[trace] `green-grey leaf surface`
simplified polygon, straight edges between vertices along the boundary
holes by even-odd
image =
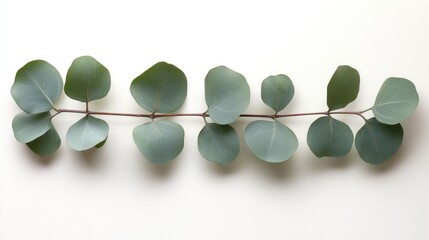
[[[330,111],[343,108],[356,99],[359,91],[360,78],[359,74],[357,70],[351,67],[346,65],[342,65],[337,68],[332,77],[328,85],[327,90],[327,104]]]
[[[307,136],[307,143],[311,151],[319,158],[324,157],[338,157],[343,156],[349,153],[353,144],[353,133],[349,126],[346,124],[329,116],[319,118],[312,123],[308,131]]]
[[[384,124],[377,121],[376,118],[370,118],[366,123],[356,134],[355,145],[358,152],[361,158],[365,161],[371,164],[379,164],[384,162],[392,157],[396,153],[400,146],[402,142],[403,136],[403,130],[401,124],[390,125]]]
[[[155,164],[164,164],[169,162],[176,158],[181,152],[184,146],[184,131],[181,125],[171,121],[165,120],[161,120],[157,121],[154,121],[140,125],[134,128],[133,133],[134,141],[140,151],[146,159]]]
[[[47,62],[42,60],[35,60],[26,64],[17,71],[14,83],[11,88],[11,95],[19,107],[25,112],[29,114],[39,113],[48,111],[54,108],[54,103],[58,98],[62,92],[63,84],[62,78],[57,69]]]
[[[229,163],[235,159],[239,153],[240,147],[239,138],[234,128],[229,125],[221,125],[214,123],[207,123],[200,132],[198,136],[198,149],[200,153],[206,160],[222,164],[226,164]]]
[[[173,112],[179,109],[183,104],[187,94],[187,80],[185,74],[180,69],[173,65],[165,62],[158,62],[133,80],[130,89],[131,93],[135,100],[141,107],[150,112],[169,113]]]
[[[410,81],[406,79],[402,78],[392,78],[387,79],[383,84],[379,91],[374,105],[372,108],[374,115],[379,122],[392,125],[399,123],[405,120],[413,113],[417,106],[419,101],[419,97],[416,89],[414,84]]]
[[[109,126],[104,120],[94,117],[90,115],[87,115],[81,119],[70,127],[67,133],[66,138],[69,146],[73,149],[77,151],[82,151],[87,150],[94,147],[98,144],[102,142],[107,138],[109,130]]]
[[[111,82],[110,74],[107,68],[91,56],[82,56],[75,59],[72,63],[67,73],[66,80],[64,88],[66,94],[71,98],[81,102],[89,102],[95,100],[100,99],[106,96],[110,90]]]
[[[51,118],[51,114],[48,112],[41,113],[33,114],[20,113],[15,116],[12,123],[12,126],[16,140],[22,143],[26,143],[30,142],[46,133],[50,129],[52,128]]]
[[[55,152],[57,151],[61,144],[61,140],[55,128],[52,128],[49,130],[44,134],[36,139],[32,141],[27,143],[27,146],[35,153],[41,156],[47,156],[51,155]]]
[[[276,113],[282,110],[289,104],[292,99],[294,95],[294,86],[290,78],[283,74],[274,76],[270,76],[263,80],[261,87],[261,97],[264,103],[273,109]]]
[[[247,125],[245,129],[245,142],[252,152],[259,158],[267,162],[276,163],[288,160],[296,150],[298,146],[298,141],[296,136],[292,130],[277,120],[272,121],[258,120]]]
[[[228,124],[234,122],[244,110],[248,107],[250,99],[250,88],[244,76],[224,66],[219,66],[209,70],[209,71],[205,79],[205,98],[210,118],[215,122],[219,124]]]

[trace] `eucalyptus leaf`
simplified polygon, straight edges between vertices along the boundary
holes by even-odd
[[[158,121],[154,121],[140,125],[134,128],[133,133],[134,141],[140,151],[146,159],[155,164],[164,164],[169,162],[176,158],[181,152],[184,146],[184,131],[181,125],[171,121],[165,120]]]
[[[63,84],[62,78],[57,69],[47,62],[42,60],[36,60],[28,63],[18,70],[13,84],[11,88],[11,94],[16,103],[25,113],[32,114],[46,112],[54,108],[54,103],[58,98],[62,92]]]
[[[110,89],[111,83],[111,78],[108,69],[95,59],[90,56],[82,56],[75,59],[72,63],[67,73],[66,80],[64,88],[66,94],[71,98],[78,101],[83,102],[88,102],[99,99],[104,98],[108,93]]]
[[[366,123],[356,134],[355,145],[358,152],[361,158],[365,161],[371,164],[379,164],[384,162],[392,157],[396,153],[400,146],[402,142],[403,136],[403,130],[401,124],[389,125],[381,123],[375,118],[370,118]]]
[[[35,153],[41,156],[47,156],[51,155],[55,152],[57,151],[61,144],[61,140],[55,128],[51,128],[45,133],[43,135],[32,141],[27,143],[27,146]]]
[[[342,65],[337,68],[332,77],[328,85],[327,90],[327,104],[329,108],[329,111],[331,111],[343,108],[356,99],[359,91],[360,79],[359,74],[357,70],[351,67],[346,65]]]
[[[239,138],[234,128],[229,125],[221,125],[214,123],[207,123],[200,132],[198,136],[198,148],[200,153],[206,160],[222,164],[227,164],[234,160],[239,154],[240,148]]]
[[[273,109],[277,113],[285,108],[289,104],[292,99],[294,95],[294,87],[292,82],[290,78],[285,75],[282,74],[274,76],[270,76],[263,80],[261,88],[261,97],[264,103]]]
[[[252,152],[259,158],[267,162],[276,163],[288,160],[296,150],[298,146],[298,141],[296,136],[292,130],[277,120],[271,121],[259,120],[250,123],[245,129],[245,142]]]
[[[211,119],[218,124],[229,124],[235,121],[240,115],[248,107],[250,99],[250,88],[244,76],[224,66],[218,66],[209,71],[205,79],[205,100],[208,107],[208,112]]]
[[[388,78],[383,84],[378,94],[374,105],[372,108],[375,117],[379,122],[392,125],[399,123],[405,120],[413,113],[417,106],[419,101],[419,97],[416,89],[414,84],[410,81],[406,79],[402,78]]]
[[[130,89],[131,93],[135,100],[141,107],[150,112],[169,113],[173,112],[179,109],[183,104],[187,94],[187,80],[185,74],[180,69],[173,65],[165,62],[159,62],[144,72],[139,76],[133,80]]]
[[[102,142],[107,138],[109,130],[108,124],[102,119],[96,118],[90,115],[87,115],[81,119],[70,127],[67,133],[66,138],[68,143],[71,148],[77,151],[82,151],[90,149],[94,147]]]
[[[308,131],[307,136],[307,143],[311,151],[319,158],[324,157],[339,157],[344,156],[349,153],[353,144],[353,133],[349,126],[343,122],[340,121],[329,116],[319,118],[312,123]]]
[[[42,112],[44,113],[31,114],[21,113],[16,115],[13,120],[12,125],[15,137],[17,141],[22,143],[26,143],[30,142],[46,133],[46,132],[52,128],[51,118],[53,118],[49,112]]]

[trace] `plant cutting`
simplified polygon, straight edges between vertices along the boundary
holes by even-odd
[[[142,109],[142,113],[101,112],[90,108],[90,102],[106,97],[111,88],[111,77],[108,69],[90,55],[75,58],[67,72],[64,85],[61,75],[55,67],[43,60],[35,60],[28,63],[18,70],[11,91],[11,95],[22,112],[14,117],[12,126],[16,140],[27,145],[32,151],[41,156],[50,155],[57,151],[61,144],[61,139],[52,123],[52,119],[66,113],[82,114],[82,118],[69,128],[66,135],[66,141],[71,148],[77,151],[82,151],[102,147],[108,138],[109,125],[101,116],[135,117],[148,120],[133,129],[132,136],[137,148],[148,161],[157,164],[166,164],[176,158],[183,150],[185,132],[182,126],[174,121],[174,117],[200,117],[205,123],[198,136],[198,150],[205,159],[221,164],[227,164],[236,159],[240,151],[240,136],[231,124],[241,118],[255,118],[245,127],[244,136],[245,144],[255,156],[266,162],[277,163],[288,160],[298,148],[298,140],[293,130],[282,122],[282,118],[305,116],[319,116],[309,127],[307,134],[307,144],[311,152],[318,157],[341,157],[347,155],[354,144],[360,157],[366,162],[372,164],[380,164],[392,158],[402,143],[404,131],[401,125],[415,110],[420,100],[415,85],[405,78],[391,77],[384,81],[372,106],[360,111],[347,111],[341,110],[357,98],[360,84],[360,76],[357,70],[347,65],[338,66],[327,86],[327,111],[295,113],[282,113],[286,106],[292,101],[295,91],[292,80],[286,75],[282,74],[269,76],[261,82],[261,100],[272,110],[272,114],[245,113],[250,101],[250,89],[245,77],[241,74],[225,66],[220,66],[210,69],[205,78],[205,100],[207,107],[203,113],[183,113],[177,112],[184,102],[187,94],[187,77],[177,66],[164,62],[157,63],[132,80],[130,92],[136,102]],[[69,98],[84,103],[85,109],[65,109],[55,104],[63,90]],[[337,115],[355,115],[363,120],[364,124],[354,135],[348,124],[337,119]],[[374,117],[368,118],[363,115],[371,111]]]

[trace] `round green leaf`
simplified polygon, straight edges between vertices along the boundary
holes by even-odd
[[[239,138],[234,128],[229,125],[221,125],[213,123],[207,123],[200,132],[198,136],[198,148],[200,153],[206,160],[222,164],[227,164],[234,160],[239,154],[240,148]]]
[[[370,118],[366,123],[356,134],[355,145],[358,152],[361,158],[365,161],[371,164],[379,164],[384,162],[392,157],[396,152],[399,148],[402,142],[403,136],[403,130],[401,124],[391,125],[387,125],[379,122],[374,118]]]
[[[100,99],[106,96],[110,90],[111,82],[110,74],[108,69],[91,56],[82,56],[75,59],[72,63],[67,73],[65,85],[64,89],[67,96],[78,101],[85,102],[89,102],[95,100]]]
[[[360,78],[359,74],[357,70],[351,67],[346,65],[342,65],[337,68],[332,77],[328,85],[327,90],[327,104],[330,111],[343,108],[356,99],[359,91]]]
[[[159,62],[144,72],[139,76],[133,80],[130,89],[131,93],[135,100],[141,107],[150,112],[169,113],[178,110],[183,104],[187,94],[187,80],[185,74],[180,69],[173,65],[165,62]]]
[[[60,95],[63,87],[63,81],[58,71],[50,64],[42,60],[36,60],[28,63],[18,70],[13,84],[11,90],[11,94],[18,106],[25,112],[29,114],[39,113],[48,111],[54,108],[54,103]]]
[[[164,164],[169,162],[176,158],[182,151],[184,144],[184,131],[181,125],[171,121],[164,120],[154,121],[140,125],[134,128],[133,133],[134,141],[140,151],[146,159],[155,164]]]
[[[276,163],[288,160],[298,147],[298,141],[296,136],[292,130],[277,120],[269,121],[258,120],[250,123],[245,129],[245,142],[252,152],[259,158],[267,162]]]
[[[219,124],[228,124],[234,122],[240,115],[248,107],[250,99],[250,88],[244,76],[224,66],[220,66],[210,70],[205,79],[205,98],[210,118],[215,122]]]
[[[107,138],[109,130],[109,126],[104,120],[96,118],[87,114],[86,116],[81,119],[70,127],[67,133],[66,138],[68,143],[71,148],[77,151],[82,151],[87,150],[94,147],[102,142]]]
[[[353,142],[353,133],[349,126],[346,124],[329,116],[319,118],[312,123],[308,131],[307,136],[307,143],[311,151],[319,158],[324,157],[338,157],[343,156],[349,153],[351,149]]]
[[[416,89],[414,84],[410,81],[406,79],[402,78],[388,78],[383,84],[378,94],[374,105],[372,108],[374,115],[379,122],[392,125],[399,123],[405,120],[413,113],[417,106],[419,101],[419,97]]]
[[[264,103],[273,109],[276,113],[282,110],[289,104],[292,99],[294,95],[294,87],[292,82],[290,78],[286,75],[280,74],[281,75],[271,76],[267,77],[262,83],[261,90],[261,96]]]
[[[61,140],[55,128],[51,128],[51,129],[46,132],[46,133],[34,140],[28,143],[27,144],[28,147],[35,153],[41,156],[48,156],[52,154],[57,151],[61,144]]]
[[[52,128],[51,118],[51,114],[48,112],[42,112],[44,113],[31,114],[21,113],[16,115],[13,120],[12,126],[16,140],[22,143],[26,143],[30,142],[46,133],[46,132]]]

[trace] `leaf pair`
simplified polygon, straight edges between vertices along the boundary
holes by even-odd
[[[159,62],[144,72],[132,81],[130,88],[131,93],[137,103],[146,110],[152,113],[171,113],[177,111],[183,104],[187,94],[187,80],[185,75],[180,69],[173,65],[165,62]],[[160,120],[142,124],[134,128],[133,133],[133,139],[141,153],[152,163],[161,164],[168,163],[177,157],[183,149],[184,143],[184,131],[181,125],[171,121],[165,120]]]
[[[381,87],[376,98],[374,105],[371,109],[375,117],[366,121],[365,125],[357,132],[355,142],[356,148],[361,158],[367,162],[373,164],[379,164],[384,162],[391,158],[397,151],[402,143],[403,135],[403,129],[400,123],[408,118],[415,110],[419,101],[419,97],[414,84],[409,80],[402,78],[388,78]]]
[[[14,132],[15,137],[19,142],[27,144],[30,149],[37,154],[42,156],[46,156],[50,155],[56,151],[59,147],[61,143],[60,137],[51,122],[52,115],[48,112],[44,112],[40,113],[32,114],[21,113],[15,116],[12,123],[12,127]]]
[[[307,133],[307,143],[313,154],[320,158],[323,157],[340,157],[349,153],[353,144],[353,133],[349,126],[345,123],[336,119],[330,115],[316,119],[311,125]],[[343,65],[338,67],[331,78],[327,88],[327,105],[329,109],[328,112],[340,109],[345,107],[356,99],[359,91],[360,80],[360,76],[357,70],[349,66]]]
[[[373,107],[371,108],[375,117],[367,121],[363,127],[357,132],[355,145],[361,158],[367,162],[373,164],[380,164],[391,158],[399,148],[402,142],[403,136],[403,129],[400,123],[408,118],[415,110],[419,101],[419,97],[414,84],[409,80],[402,78],[388,78],[381,87],[378,94]]]
[[[12,125],[15,137],[19,142],[24,143],[34,152],[39,155],[44,156],[52,154],[59,148],[61,141],[56,131],[51,122],[52,117],[49,111],[54,108],[54,104],[62,93],[63,83],[60,73],[50,64],[41,60],[36,60],[28,63],[18,70],[15,79],[14,83],[11,88],[11,94],[16,103],[24,112],[16,115],[13,120]]]
[[[67,73],[64,91],[71,98],[78,101],[83,102],[87,105],[92,101],[104,98],[109,92],[111,85],[111,78],[108,69],[105,67],[95,59],[89,56],[83,56],[74,60]],[[94,147],[101,147],[107,139],[109,130],[108,124],[103,120],[88,114],[70,127],[67,133],[66,138],[68,143],[71,148],[78,151],[82,151],[90,149]]]
[[[252,122],[245,127],[245,141],[250,150],[259,158],[267,162],[276,163],[285,161],[289,159],[298,147],[298,141],[296,136],[292,130],[278,120],[274,119],[273,121],[260,120]],[[294,95],[294,87],[292,82],[288,76],[282,74],[274,76],[270,76],[263,80],[261,87],[261,97],[264,103],[275,111],[275,114],[284,109],[291,101]]]
[[[205,80],[205,98],[207,106],[207,112],[214,123],[208,123],[203,127],[198,136],[198,148],[201,155],[206,159],[210,161],[225,164],[231,162],[237,157],[240,150],[240,146],[238,134],[233,127],[229,125],[235,121],[244,111],[248,107],[250,100],[250,88],[244,76],[239,73],[224,66],[218,66],[208,71]]]

